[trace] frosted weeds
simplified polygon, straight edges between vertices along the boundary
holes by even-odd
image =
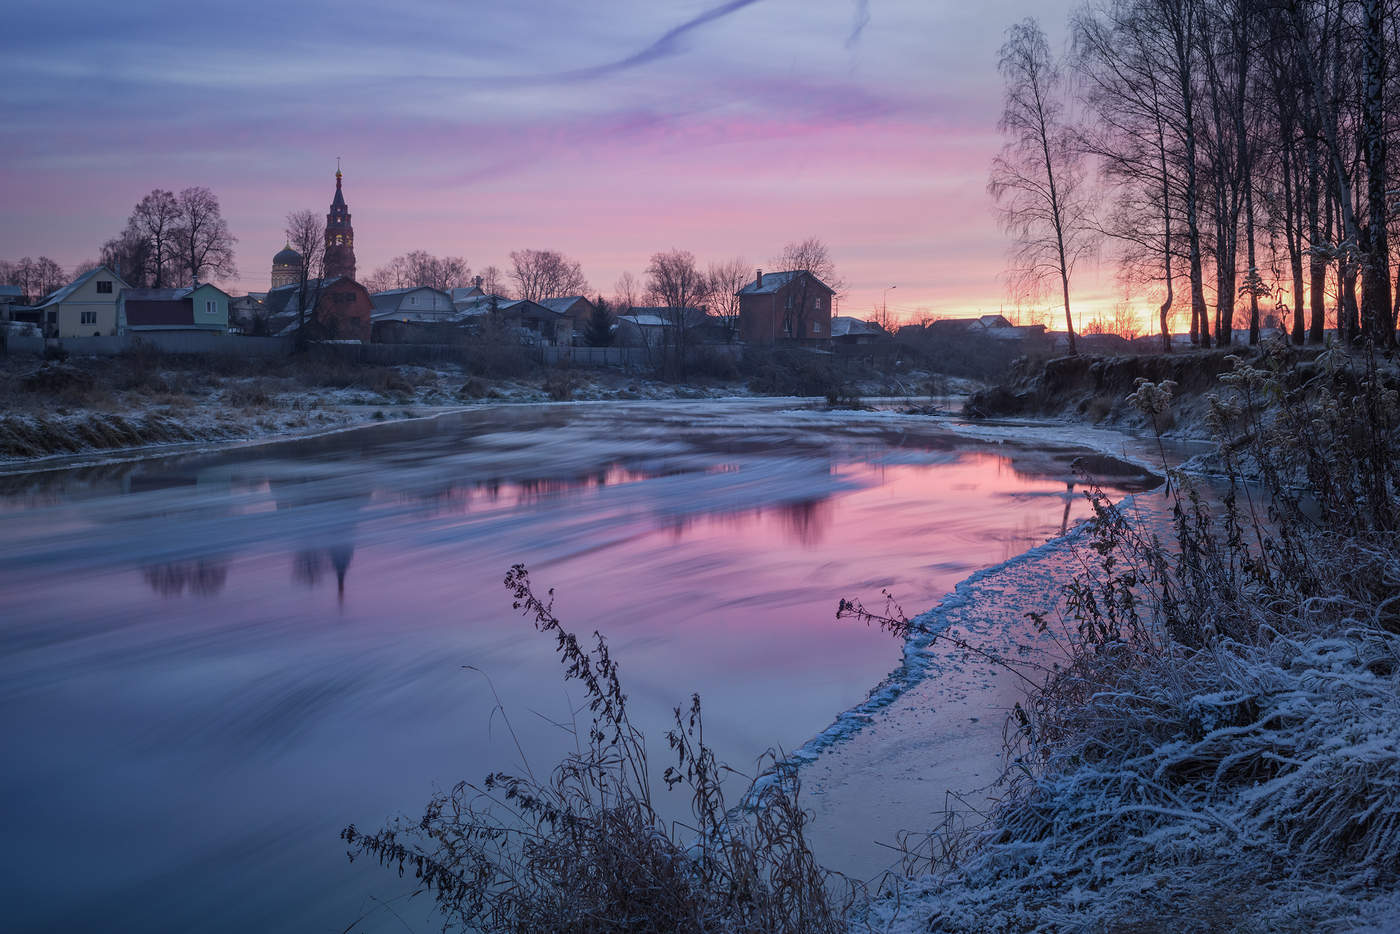
[[[1228,643],[1185,657],[1168,655],[1153,665],[1124,668],[1114,690],[1096,693],[1067,719],[1076,740],[1057,751],[1045,769],[995,812],[971,859],[952,870],[904,885],[897,898],[876,905],[869,921],[888,931],[1315,930],[1379,924],[1396,899],[1376,887],[1400,865],[1400,638],[1372,629],[1278,639],[1264,647]]]

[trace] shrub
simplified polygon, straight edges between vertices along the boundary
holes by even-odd
[[[560,366],[547,372],[542,387],[550,399],[556,401],[567,401],[571,399],[578,383],[577,379],[571,370]]]
[[[1178,472],[1170,478],[1170,535],[1165,541],[1097,494],[1083,572],[1065,587],[1063,658],[1035,671],[1002,659],[1036,684],[1017,706],[1003,787],[986,824],[973,831],[947,826],[935,832],[921,868],[931,877],[898,887],[905,918],[913,906],[923,930],[1313,930],[1381,918],[1400,881],[1400,540],[1400,395],[1373,359],[1331,355],[1302,382],[1284,354],[1270,353],[1257,366],[1235,359],[1212,406],[1228,483],[1215,504]],[[1170,398],[1171,386],[1141,381],[1129,400],[1155,421]],[[875,614],[845,601],[841,611],[907,634],[918,627],[900,613]],[[874,907],[874,919],[891,918],[893,901]]]
[[[841,392],[845,382],[840,370],[839,362],[831,356],[794,348],[781,348],[765,349],[754,348],[746,352],[743,359],[741,372],[748,377],[750,389],[756,392],[773,395],[825,396],[833,390]]]
[[[552,614],[552,592],[544,602],[533,593],[526,570],[517,564],[504,579],[515,602],[539,631],[552,635],[567,679],[582,682],[592,715],[586,738],[579,737],[579,750],[564,757],[546,779],[492,773],[479,785],[464,783],[432,799],[420,820],[398,820],[375,834],[349,826],[342,832],[352,856],[368,855],[401,873],[408,871],[432,892],[449,925],[487,932],[531,932],[710,931],[832,932],[844,929],[843,910],[828,887],[833,879],[816,865],[803,835],[807,817],[798,805],[798,785],[790,770],[779,770],[774,780],[750,787],[747,814],[727,810],[721,780],[727,770],[704,743],[700,699],[674,711],[675,726],[666,736],[676,762],[661,777],[666,786],[688,791],[694,824],[687,827],[662,819],[653,803],[653,783],[644,736],[631,724],[617,664],[599,633],[589,649]]]

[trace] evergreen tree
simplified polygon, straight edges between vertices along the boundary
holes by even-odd
[[[593,309],[585,328],[585,340],[589,346],[598,347],[603,347],[611,345],[614,336],[612,330],[613,316],[605,300],[600,295],[596,301]]]

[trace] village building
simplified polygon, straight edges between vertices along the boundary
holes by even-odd
[[[568,346],[572,344],[573,322],[568,316],[532,301],[509,299],[495,294],[483,294],[455,304],[459,310],[456,320],[479,334],[495,328],[514,333],[522,343],[535,345]]]
[[[779,341],[825,342],[829,340],[835,292],[809,272],[799,270],[769,273],[758,270],[755,280],[739,290],[740,309],[739,320],[740,340],[752,343],[772,343]]]
[[[856,346],[886,343],[891,341],[892,337],[879,325],[852,317],[836,316],[831,319],[831,338],[834,345],[841,346]]]
[[[349,210],[342,191],[342,173],[338,166],[335,174],[336,186],[327,219],[325,234],[324,277],[328,279],[341,278],[354,280],[356,271],[356,260],[354,250],[354,234]]]
[[[372,341],[385,343],[431,343],[454,342],[458,312],[449,293],[430,287],[409,287],[374,293],[371,297],[374,307],[372,315]]]
[[[117,304],[117,334],[151,332],[194,332],[226,334],[229,328],[229,295],[212,284],[205,283],[194,287],[171,289],[129,288],[122,290]]]
[[[266,315],[263,302],[266,292],[257,292],[230,298],[228,303],[230,328],[232,332],[246,335],[267,336]]]
[[[296,334],[304,314],[308,340],[345,340],[370,341],[374,305],[368,292],[362,285],[346,277],[329,277],[308,280],[304,293],[299,283],[270,290],[262,302],[270,334],[291,336]]]
[[[23,297],[21,287],[17,285],[0,285],[0,321],[11,321],[11,313],[13,306],[21,304]]]
[[[273,257],[270,280],[270,288],[277,288],[299,282],[302,270],[303,258],[301,254],[288,244]]]
[[[474,285],[470,287],[455,287],[450,290],[450,295],[455,307],[461,310],[465,307],[474,303],[478,299],[486,295],[482,287],[483,277],[477,276],[474,280]]]
[[[551,310],[565,315],[571,320],[573,333],[576,337],[583,334],[595,309],[594,305],[585,296],[571,296],[542,299],[539,304]]]
[[[450,295],[446,291],[424,286],[395,289],[375,293],[371,296],[374,307],[373,316],[375,320],[394,317],[407,321],[413,320],[439,322],[449,320],[456,316],[457,310]]]
[[[122,290],[129,285],[107,266],[99,266],[77,277],[73,282],[59,289],[34,306],[16,306],[10,311],[15,320],[31,321],[41,328],[45,337],[60,338],[111,336],[117,334],[117,305]]]
[[[722,319],[708,314],[706,309],[690,307],[683,310],[662,306],[632,308],[629,314],[616,317],[614,333],[616,345],[627,347],[659,348],[683,343],[687,345],[725,342],[724,323]]]

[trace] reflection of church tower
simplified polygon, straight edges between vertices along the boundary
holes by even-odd
[[[275,289],[287,285],[299,282],[303,259],[297,251],[291,248],[289,243],[274,256],[271,274],[271,288]]]
[[[329,278],[341,276],[354,280],[356,264],[353,246],[353,231],[350,214],[342,192],[342,172],[337,168],[335,193],[328,213],[325,234],[325,256],[324,260],[325,276]]]

